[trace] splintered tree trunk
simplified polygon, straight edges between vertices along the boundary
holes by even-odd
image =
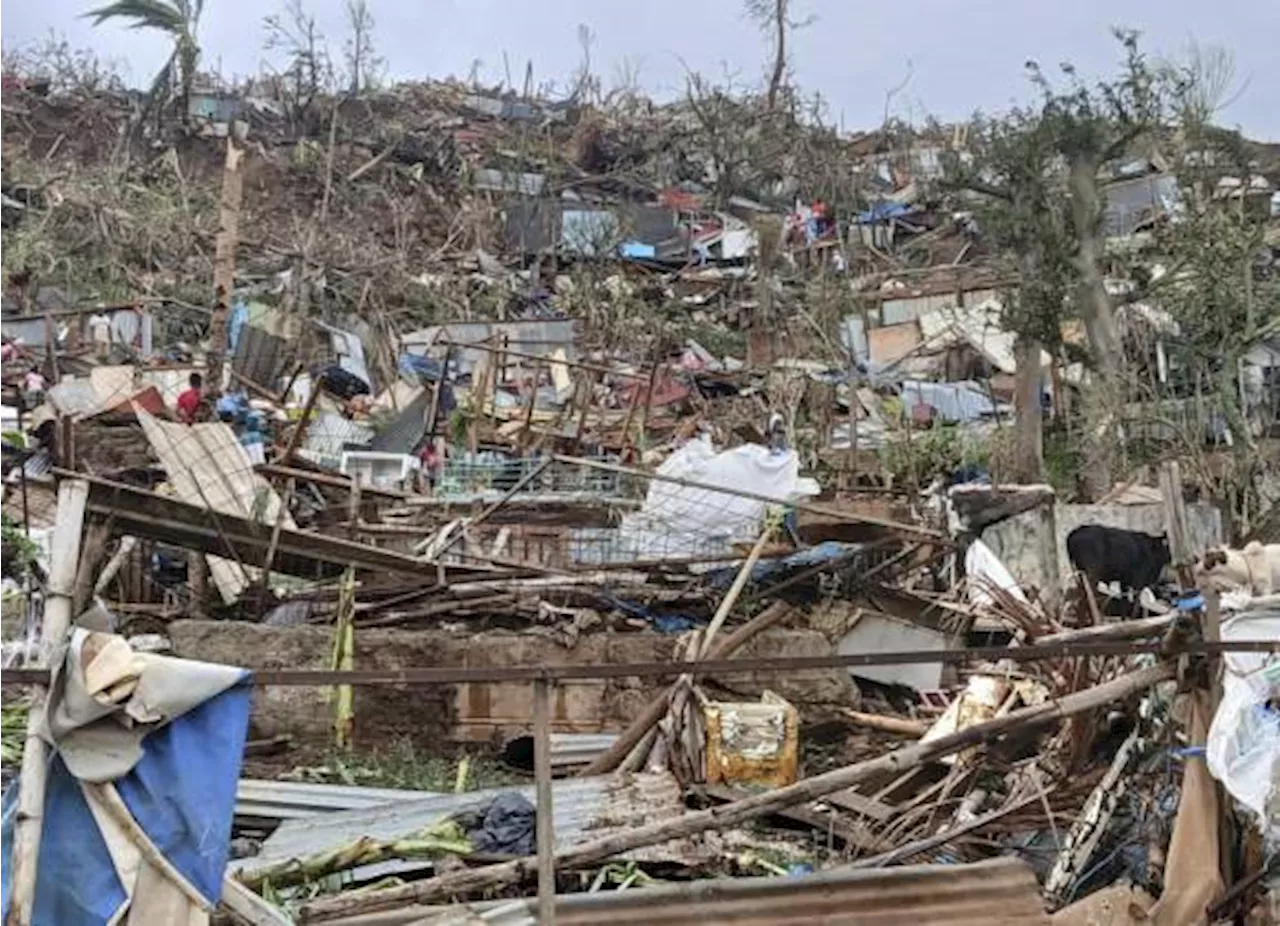
[[[228,136],[220,205],[220,228],[215,240],[214,279],[214,307],[210,324],[210,342],[207,357],[208,372],[215,388],[221,385],[221,361],[227,346],[227,328],[229,309],[233,296],[235,273],[235,261],[243,187],[240,166],[243,153]]]
[[[1043,481],[1044,462],[1041,399],[1042,386],[1041,345],[1037,339],[1019,335],[1015,346],[1016,374],[1014,402],[1015,408],[1015,477],[1021,483],[1035,483]]]
[[[1123,353],[1110,296],[1106,291],[1103,272],[1104,238],[1100,223],[1101,203],[1097,180],[1097,168],[1091,159],[1079,159],[1070,164],[1069,177],[1073,223],[1078,242],[1077,261],[1080,279],[1077,295],[1078,310],[1085,327],[1094,360],[1095,382],[1086,395],[1085,436],[1086,454],[1089,464],[1082,473],[1086,491],[1092,499],[1112,488],[1115,442],[1113,438],[1123,397],[1121,376]]]
[[[774,23],[776,34],[775,58],[767,95],[767,107],[771,111],[775,108],[777,96],[780,89],[785,75],[786,59],[786,32],[787,28],[788,0],[775,0]]]

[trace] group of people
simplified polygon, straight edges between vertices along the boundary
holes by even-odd
[[[205,390],[203,375],[193,371],[188,378],[188,388],[179,395],[176,402],[178,420],[189,425],[216,420],[233,427],[239,441],[248,451],[255,462],[265,462],[265,448],[270,439],[264,413],[251,407],[245,394],[240,392],[228,392],[215,397]]]

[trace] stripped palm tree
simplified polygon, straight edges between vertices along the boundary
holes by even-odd
[[[152,29],[168,34],[174,42],[173,52],[154,79],[149,94],[149,105],[158,104],[170,92],[176,83],[180,93],[180,101],[184,106],[190,95],[201,51],[196,40],[196,30],[203,6],[203,0],[116,0],[85,14],[97,25],[113,20],[126,20],[130,29]]]

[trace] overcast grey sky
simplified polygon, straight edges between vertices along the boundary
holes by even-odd
[[[792,62],[801,87],[821,92],[830,104],[830,117],[852,130],[880,124],[887,90],[912,75],[904,90],[893,99],[893,112],[905,118],[961,119],[976,109],[997,110],[1029,94],[1022,63],[1032,57],[1049,66],[1068,59],[1087,75],[1112,74],[1119,54],[1109,28],[1116,25],[1140,29],[1147,51],[1178,54],[1193,37],[1203,45],[1221,45],[1234,51],[1240,93],[1220,117],[1255,138],[1280,141],[1280,86],[1274,63],[1280,32],[1280,0],[877,0],[793,0],[795,18],[816,17],[812,25],[794,34]],[[761,81],[767,49],[762,35],[742,14],[742,0],[648,0],[642,4],[588,0],[368,0],[377,20],[376,48],[387,60],[391,76],[406,78],[465,76],[478,59],[483,80],[495,82],[504,76],[504,54],[517,85],[531,59],[536,80],[563,83],[581,59],[577,25],[584,24],[594,32],[593,69],[608,85],[628,62],[645,88],[663,98],[680,90],[686,67],[718,77],[729,71],[742,81]],[[92,46],[104,56],[125,60],[133,82],[142,83],[156,70],[166,52],[163,40],[116,26],[93,27],[78,15],[98,4],[88,0],[9,0],[0,27],[6,50],[56,30],[77,46]],[[279,0],[207,0],[200,32],[206,63],[228,75],[255,72],[264,59],[261,18],[277,9]],[[325,30],[335,55],[342,45],[342,0],[303,0]]]

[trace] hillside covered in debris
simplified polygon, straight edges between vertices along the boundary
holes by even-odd
[[[1039,103],[964,123],[835,132],[778,73],[762,92],[733,93],[692,76],[683,99],[664,105],[584,79],[561,99],[451,82],[308,89],[304,68],[232,88],[203,80],[179,29],[166,96],[34,69],[6,72],[3,98],[4,494],[6,849],[20,915],[91,906],[76,923],[224,916],[237,923],[682,922],[1092,922],[1274,923],[1280,822],[1277,654],[1280,648],[1280,171],[1273,151],[1213,125],[1180,75],[1155,70],[1124,35],[1119,76],[1096,85],[1038,83]],[[86,901],[65,874],[74,864],[112,886]]]

